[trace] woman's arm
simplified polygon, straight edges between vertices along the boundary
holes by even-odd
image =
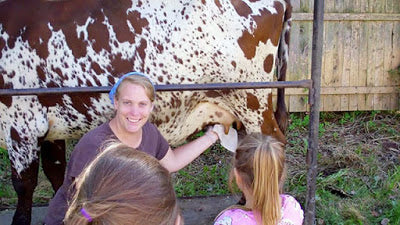
[[[191,142],[181,146],[173,150],[170,147],[169,149],[164,157],[160,161],[161,165],[163,165],[170,172],[175,172],[181,169],[190,163],[208,148],[218,140],[218,136],[213,130],[208,130],[204,135],[196,139]]]

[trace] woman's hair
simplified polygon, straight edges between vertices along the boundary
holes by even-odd
[[[151,81],[147,76],[138,74],[133,74],[126,77],[122,80],[120,84],[117,88],[115,94],[115,98],[118,99],[119,97],[119,92],[123,84],[128,83],[134,84],[142,86],[145,90],[147,95],[151,101],[152,103],[155,99],[155,89]]]
[[[89,165],[76,180],[76,190],[64,220],[65,224],[85,224],[114,225],[125,224],[138,225],[146,224],[173,225],[180,213],[178,207],[176,198],[169,172],[153,157],[147,154],[134,149],[120,143],[112,143],[101,153]]]
[[[283,188],[284,179],[286,174],[284,145],[273,137],[264,135],[259,133],[254,133],[246,136],[241,140],[236,151],[233,164],[247,189],[252,192],[253,198],[253,204],[252,209],[261,212],[262,225],[273,224],[277,224],[281,217],[281,207],[280,194]]]

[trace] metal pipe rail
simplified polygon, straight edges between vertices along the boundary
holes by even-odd
[[[254,82],[232,83],[219,83],[197,84],[175,84],[155,85],[156,91],[183,91],[206,90],[214,90],[219,89],[223,90],[232,89],[251,89],[274,88],[306,88],[311,89],[312,85],[312,80],[302,80],[298,81],[286,81],[264,82]],[[0,96],[32,95],[64,94],[81,93],[106,93],[110,91],[112,87],[108,86],[94,86],[92,87],[66,87],[44,88],[15,89],[0,89]]]

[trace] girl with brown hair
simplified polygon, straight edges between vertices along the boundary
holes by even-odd
[[[231,174],[231,184],[234,179],[238,187],[243,193],[246,199],[245,206],[232,206],[220,213],[216,219],[214,225],[274,225],[278,224],[283,225],[301,225],[303,221],[303,211],[300,205],[294,197],[282,193],[285,177],[286,168],[285,163],[285,152],[283,144],[272,137],[253,133],[243,138],[240,142],[235,154],[233,162],[233,170]]]
[[[75,181],[76,190],[64,221],[65,224],[70,225],[97,224],[100,225],[140,225],[144,224],[165,225],[174,225],[181,224],[181,219],[174,190],[169,172],[159,163],[157,159],[145,153],[133,149],[121,143],[112,143],[92,161]]]

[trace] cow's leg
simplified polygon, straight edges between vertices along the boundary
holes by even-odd
[[[277,70],[277,75],[278,81],[286,81],[286,77],[287,65],[289,56],[289,52],[290,32],[291,26],[292,8],[290,4],[290,1],[286,0],[286,4],[288,7],[285,12],[284,21],[281,34],[280,41],[278,49]],[[288,125],[288,114],[285,102],[285,88],[278,88],[277,95],[277,105],[275,115],[275,117],[282,132],[285,133]]]
[[[33,193],[36,186],[37,186],[39,162],[39,158],[31,162],[29,167],[23,170],[19,175],[16,170],[12,167],[12,180],[13,186],[16,192],[17,192],[18,200],[16,211],[14,215],[12,225],[23,225],[30,224],[31,220],[32,204]]]
[[[41,146],[41,157],[43,170],[46,176],[49,180],[55,192],[59,189],[63,182],[66,165],[65,146],[65,140],[57,140],[53,142],[45,141]]]

